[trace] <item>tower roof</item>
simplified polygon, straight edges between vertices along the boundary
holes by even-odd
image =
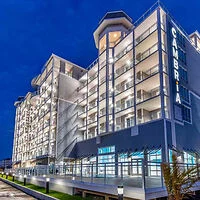
[[[110,12],[106,13],[104,17],[100,20],[99,25],[95,31],[93,35],[94,35],[94,38],[95,42],[97,48],[98,46],[98,42],[99,36],[107,26],[116,25],[120,24],[124,26],[125,28],[129,29],[133,26],[132,21],[132,20],[125,12],[121,11],[112,11],[114,12]]]

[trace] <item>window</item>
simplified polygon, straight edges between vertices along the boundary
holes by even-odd
[[[188,71],[183,68],[184,67],[179,66],[180,79],[185,82],[187,83],[188,81],[187,72]]]
[[[179,48],[178,51],[178,55],[179,59],[182,63],[186,64],[186,54],[183,50]]]
[[[115,152],[115,146],[108,146],[110,147],[106,147],[98,148],[98,154],[102,154],[113,153]]]
[[[106,48],[106,35],[104,35],[101,39],[99,43],[99,53],[102,53]]]
[[[180,88],[180,95],[182,100],[188,103],[190,103],[189,93],[188,89],[181,85]]]
[[[191,123],[191,108],[189,108],[183,105],[182,108],[182,113],[183,121],[190,123]]]
[[[121,38],[121,32],[110,32],[109,35],[109,45],[110,47],[114,47],[120,40]]]
[[[181,33],[177,32],[177,37],[178,43],[181,47],[185,47],[185,38]]]
[[[189,164],[195,164],[196,162],[196,158],[192,155],[186,152],[184,152],[184,163]]]
[[[126,127],[129,127],[134,126],[134,116],[130,116],[132,117],[126,118]]]
[[[132,97],[131,99],[127,99],[126,102],[126,108],[132,107],[134,104],[134,99]]]
[[[148,152],[149,156],[148,154],[148,159],[150,162],[149,172],[150,176],[160,176],[161,174],[161,169],[159,161],[160,163],[162,160],[161,150],[159,149],[155,150],[153,150]]]

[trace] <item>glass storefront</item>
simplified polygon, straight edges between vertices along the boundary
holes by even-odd
[[[161,169],[160,164],[162,161],[162,154],[161,149],[157,149],[159,150],[153,150],[148,152],[148,161],[150,161],[149,167],[148,168],[148,172],[149,176],[160,176],[161,174]]]

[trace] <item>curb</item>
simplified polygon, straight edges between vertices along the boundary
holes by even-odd
[[[60,200],[56,198],[50,196],[37,191],[31,189],[17,184],[7,180],[0,178],[0,180],[7,184],[8,184],[15,188],[20,190],[29,195],[36,198],[36,199],[43,200]]]

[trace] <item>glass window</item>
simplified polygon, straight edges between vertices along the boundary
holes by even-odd
[[[188,89],[181,85],[180,88],[180,93],[181,99],[188,103],[190,103],[189,93]]]
[[[183,105],[182,108],[182,116],[184,121],[190,123],[191,123],[191,108],[189,108]]]
[[[108,146],[110,147],[106,147],[98,148],[98,154],[104,154],[111,153],[115,152],[115,146]]]
[[[99,53],[103,52],[106,48],[106,35],[104,35],[99,42]]]
[[[181,33],[177,32],[177,37],[178,43],[181,47],[185,47],[185,38]]]
[[[187,70],[180,66],[179,67],[180,79],[185,82],[187,83],[188,82],[187,71]]]
[[[185,152],[184,153],[184,163],[189,164],[195,164],[196,163],[196,159],[192,154]]]
[[[185,64],[186,64],[186,54],[183,50],[179,48],[178,51],[178,57],[181,62]]]
[[[119,32],[110,32],[109,35],[109,46],[112,47],[113,47],[120,41],[121,37],[121,32],[117,31]]]

